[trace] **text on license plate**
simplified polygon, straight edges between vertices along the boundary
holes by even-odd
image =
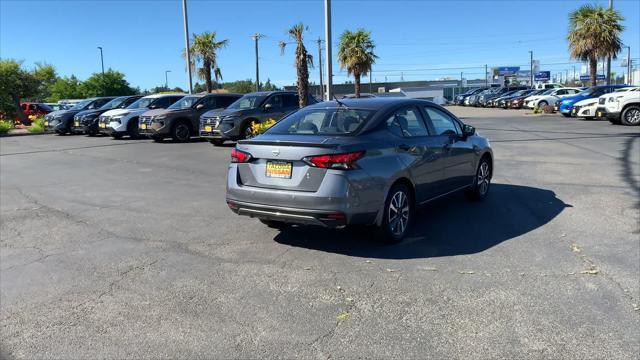
[[[139,128],[144,130],[147,129],[147,125],[145,124],[140,124]]]
[[[266,166],[266,176],[268,177],[281,178],[285,178],[290,179],[292,175],[292,162],[274,161],[267,161]]]

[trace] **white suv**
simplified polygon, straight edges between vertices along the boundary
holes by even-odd
[[[525,99],[524,103],[524,107],[533,109],[537,107],[541,108],[547,105],[551,105],[552,106],[561,98],[577,94],[583,90],[579,88],[564,87],[566,88],[557,88],[548,90],[542,94],[529,97]]]
[[[626,92],[615,92],[602,96],[598,100],[598,106],[596,112],[598,118],[606,118],[612,123],[632,126],[636,126],[640,125],[640,87],[631,87],[625,88]]]
[[[102,114],[99,119],[98,125],[100,133],[110,135],[114,138],[118,139],[125,135],[129,135],[132,139],[138,137],[138,120],[140,115],[151,109],[163,109],[168,107],[185,96],[184,94],[155,94],[141,98],[124,109],[118,109],[110,110]]]

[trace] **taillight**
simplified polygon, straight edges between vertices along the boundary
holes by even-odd
[[[252,158],[252,156],[248,153],[242,151],[235,148],[233,148],[231,154],[231,162],[234,163],[244,163],[249,162]]]
[[[357,152],[348,153],[325,155],[311,156],[303,158],[302,160],[309,165],[313,167],[330,169],[334,169],[347,170],[354,169],[354,163],[364,155],[365,151],[359,151]]]

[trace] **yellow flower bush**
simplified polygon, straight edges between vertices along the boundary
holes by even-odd
[[[251,126],[251,130],[252,134],[254,137],[259,135],[263,133],[277,122],[277,120],[272,118],[270,118],[265,121],[261,123],[253,122]]]

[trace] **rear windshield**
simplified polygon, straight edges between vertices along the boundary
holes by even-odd
[[[268,130],[267,134],[288,134],[311,135],[353,135],[363,128],[367,121],[371,118],[373,111],[342,108],[331,108],[327,109],[303,109],[298,111],[283,119]]]

